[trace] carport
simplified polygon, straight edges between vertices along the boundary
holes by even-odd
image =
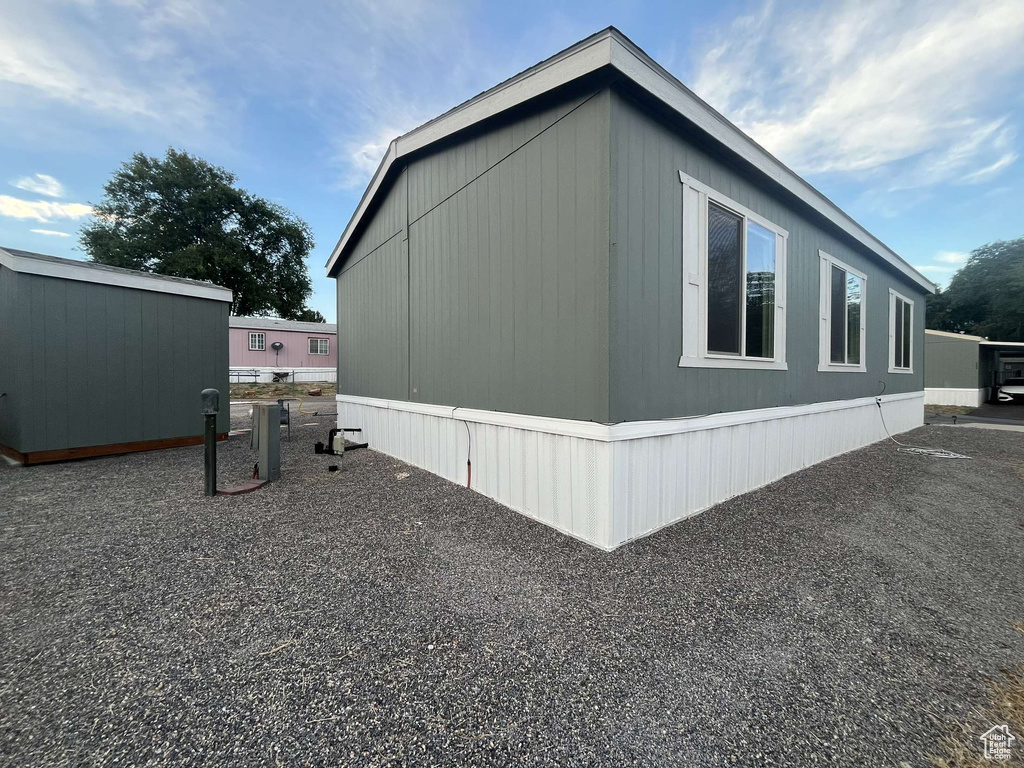
[[[1024,379],[1024,342],[1003,342],[986,340],[979,343],[980,367],[990,375],[990,396],[988,401],[970,414],[972,416],[1024,422],[1024,397],[1015,396],[1013,401],[1003,401],[998,397],[1002,387],[1009,381]]]

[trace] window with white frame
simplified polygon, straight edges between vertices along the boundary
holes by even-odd
[[[248,334],[249,340],[249,350],[258,351],[263,351],[266,349],[265,342],[265,333],[259,332],[251,332]]]
[[[787,231],[680,171],[680,180],[683,185],[683,345],[679,367],[759,368],[785,370],[785,306]]]
[[[819,371],[866,372],[866,276],[823,251],[819,251],[820,265],[820,304]]]
[[[913,320],[914,302],[896,291],[889,289],[889,373],[913,373]]]
[[[329,355],[329,339],[323,338],[309,338],[308,343],[309,355]]]

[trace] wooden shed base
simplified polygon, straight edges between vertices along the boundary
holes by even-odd
[[[204,435],[191,436],[141,441],[43,451],[21,452],[7,446],[0,445],[0,453],[7,456],[24,465],[31,465],[147,451],[190,446],[204,444]],[[218,433],[217,441],[227,440],[227,433]]]

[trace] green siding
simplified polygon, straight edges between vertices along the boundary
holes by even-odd
[[[20,440],[21,422],[19,416],[19,380],[24,370],[17,363],[24,351],[25,344],[21,328],[15,326],[21,306],[17,304],[17,286],[18,274],[0,265],[0,362],[0,445],[12,446]]]
[[[925,388],[959,388],[968,389],[985,387],[989,382],[983,381],[983,372],[979,370],[980,345],[978,341],[971,339],[959,339],[948,336],[925,334]]]
[[[369,252],[360,238],[338,278],[339,391],[343,393],[530,414],[605,421],[608,413],[607,253],[608,221],[608,91],[571,97],[413,162],[393,185],[365,233],[388,232],[377,225],[378,216],[391,217],[396,201],[409,200],[408,241],[400,231]],[[395,352],[406,354],[406,368],[393,358]]]
[[[390,181],[383,199],[347,252],[338,280],[340,393],[606,422],[665,418],[854,398],[924,389],[924,294],[918,287],[795,201],[763,184],[620,94],[614,87],[565,97],[443,145],[415,159]],[[682,343],[681,198],[680,169],[789,231],[787,295],[787,371],[678,368]],[[867,274],[867,373],[818,372],[819,248]],[[889,287],[915,300],[914,374],[887,374]]]
[[[406,399],[408,390],[408,270],[405,241],[398,236],[389,240],[382,246],[341,274],[338,281],[338,391],[347,394],[390,399]]]
[[[227,303],[175,295],[25,274],[14,274],[4,269],[0,275],[0,295],[11,296],[14,312],[0,313],[5,336],[8,330],[24,343],[15,344],[10,364],[17,372],[11,406],[18,429],[4,428],[0,442],[22,452],[55,450],[202,434],[199,392],[213,386],[221,391],[223,407],[218,419],[218,431],[229,430]]]
[[[924,295],[920,290],[825,228],[685,139],[659,119],[615,91],[611,107],[611,205],[610,309],[611,335],[610,362],[611,421],[625,421],[689,416],[729,411],[855,398],[879,394],[884,381],[886,394],[922,390]],[[788,230],[787,371],[678,368],[682,342],[681,205],[680,170]],[[867,274],[867,373],[818,372],[819,248]],[[914,374],[888,374],[888,289],[892,287],[915,301]]]

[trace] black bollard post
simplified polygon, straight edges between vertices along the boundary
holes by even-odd
[[[217,495],[217,481],[216,424],[217,414],[219,410],[219,392],[215,389],[209,388],[201,392],[205,425],[205,480],[204,491],[206,496],[211,497]]]

